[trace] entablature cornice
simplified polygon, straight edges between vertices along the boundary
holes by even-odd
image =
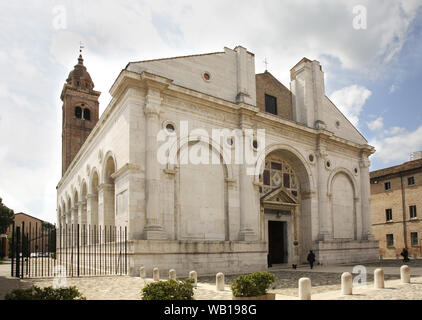
[[[94,90],[89,90],[91,91],[85,90],[77,89],[66,83],[64,83],[62,91],[60,97],[61,100],[64,101],[65,94],[75,96],[82,97],[85,99],[92,100],[96,101],[101,94],[101,92]]]
[[[166,94],[171,97],[188,101],[193,104],[199,104],[202,106],[230,114],[236,114],[246,119],[239,121],[249,127],[260,129],[266,126],[269,128],[278,128],[285,132],[289,131],[291,135],[301,136],[306,136],[311,139],[320,139],[354,151],[360,151],[369,155],[375,152],[375,149],[367,144],[363,145],[335,136],[332,132],[322,129],[319,130],[305,126],[296,122],[278,117],[261,111],[255,106],[244,103],[236,103],[219,98],[174,84],[173,80],[160,76],[146,72],[138,73],[126,70],[122,70],[110,89],[110,93],[113,98],[83,145],[58,184],[58,189],[71,178],[71,173],[76,169],[78,161],[80,161],[82,156],[90,150],[90,146],[109,120],[110,116],[116,108],[115,107],[122,104],[125,99],[133,99],[136,103],[136,96],[130,98],[123,94],[130,88],[158,90],[163,101],[160,103],[164,104]]]
[[[111,177],[113,179],[118,179],[122,177],[127,174],[132,173],[137,173],[142,171],[142,170],[141,166],[131,163],[126,163],[126,164],[122,166],[119,170],[112,174]]]

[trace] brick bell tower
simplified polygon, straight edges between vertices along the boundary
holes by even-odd
[[[80,149],[90,133],[98,121],[99,117],[99,104],[98,99],[101,93],[97,91],[93,90],[94,84],[83,62],[82,54],[79,54],[78,63],[70,73],[63,87],[61,95],[61,100],[63,101],[62,112],[62,176],[64,175],[72,161]]]

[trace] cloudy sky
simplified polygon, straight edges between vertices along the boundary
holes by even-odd
[[[378,151],[371,157],[373,170],[407,161],[411,152],[422,149],[422,0],[347,0],[341,1],[323,0],[203,1],[199,0],[155,1],[82,0],[60,1],[47,0],[31,1],[19,0],[0,3],[0,68],[2,75],[0,86],[0,196],[5,204],[17,212],[23,211],[55,223],[56,187],[61,175],[61,102],[59,97],[64,82],[77,60],[80,40],[85,44],[84,55],[85,62],[98,90],[102,92],[100,112],[104,110],[110,99],[108,91],[121,69],[130,61],[221,51],[225,46],[231,48],[242,45],[255,54],[256,72],[264,72],[264,59],[269,60],[268,70],[289,88],[289,70],[303,57],[319,60],[325,73],[327,94]]]

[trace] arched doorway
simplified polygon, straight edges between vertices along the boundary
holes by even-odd
[[[298,153],[292,150],[273,147],[267,154],[265,158],[264,168],[260,176],[261,188],[260,186],[261,200],[261,230],[263,230],[263,240],[267,242],[269,263],[274,264],[285,264],[283,263],[295,264],[306,261],[306,253],[312,248],[311,211],[311,198],[309,194],[311,187],[309,171]]]

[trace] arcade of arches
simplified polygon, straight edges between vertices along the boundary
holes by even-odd
[[[71,225],[90,226],[96,226],[115,227],[115,191],[113,174],[116,172],[115,160],[112,156],[108,156],[103,171],[103,179],[100,184],[100,180],[98,170],[94,168],[87,184],[85,180],[81,183],[81,188],[75,189],[72,197],[67,196],[66,201],[62,201],[58,209],[59,218],[59,227],[65,228]]]

